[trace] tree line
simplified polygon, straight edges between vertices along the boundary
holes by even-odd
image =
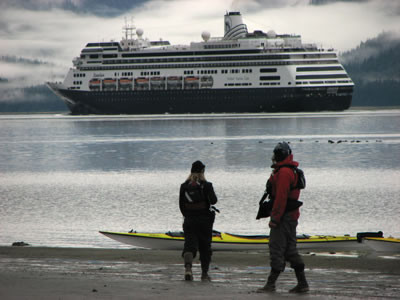
[[[383,32],[375,38],[361,43],[357,48],[342,54],[343,65],[355,84],[352,106],[400,106],[400,40],[393,34],[389,32]]]

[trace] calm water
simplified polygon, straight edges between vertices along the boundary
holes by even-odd
[[[221,211],[216,220],[215,229],[236,233],[267,233],[266,221],[255,221],[257,206],[270,172],[271,151],[278,141],[290,141],[295,156],[306,175],[308,187],[301,193],[303,204],[298,232],[309,234],[355,234],[360,231],[383,231],[385,235],[400,237],[400,110],[352,111],[339,113],[287,114],[160,116],[76,117],[61,115],[0,115],[0,245],[8,245],[16,241],[23,241],[36,246],[111,247],[126,247],[99,234],[98,230],[126,231],[130,230],[162,232],[181,229],[182,219],[178,207],[178,187],[186,178],[192,162],[200,158],[206,165],[206,176],[214,185],[219,200],[218,207]]]

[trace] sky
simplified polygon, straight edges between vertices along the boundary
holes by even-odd
[[[173,44],[188,44],[192,41],[201,41],[201,33],[208,30],[213,38],[223,36],[223,16],[228,11],[240,11],[249,31],[260,30],[266,32],[272,29],[279,34],[300,34],[305,42],[311,42],[343,52],[356,47],[363,41],[372,38],[385,31],[392,31],[400,37],[400,0],[330,0],[324,5],[310,5],[310,0],[130,0],[0,0],[0,56],[14,56],[46,62],[46,64],[11,63],[0,60],[0,77],[9,79],[9,86],[28,86],[54,80],[61,81],[72,66],[72,59],[80,54],[81,49],[89,42],[110,41],[120,41],[125,20],[133,20],[136,27],[144,30],[144,37],[153,40],[168,40]]]

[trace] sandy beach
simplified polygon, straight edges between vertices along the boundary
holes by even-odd
[[[276,292],[272,294],[259,294],[254,291],[263,285],[269,271],[269,258],[267,252],[214,252],[210,274],[213,282],[205,283],[200,281],[200,266],[197,260],[194,266],[195,282],[184,282],[183,277],[183,267],[179,251],[137,250],[133,249],[121,250],[112,249],[17,247],[0,247],[0,299],[219,299],[280,299],[284,298],[319,299],[399,299],[400,291],[400,255],[382,255],[368,252],[362,253],[338,253],[334,254],[307,252],[302,253],[306,264],[306,271],[311,290],[308,294],[300,296],[289,294],[288,290],[296,284],[295,275],[289,267],[279,278]]]

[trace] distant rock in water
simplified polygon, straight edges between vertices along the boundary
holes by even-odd
[[[22,241],[20,242],[16,242],[12,243],[12,246],[31,246],[29,244]]]

